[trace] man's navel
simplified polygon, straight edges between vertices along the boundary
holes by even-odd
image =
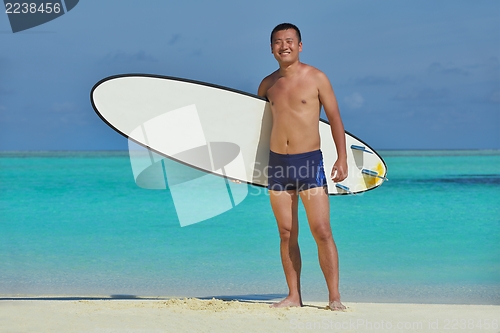
[[[300,101],[303,103],[301,104],[306,104],[306,101],[304,100]]]

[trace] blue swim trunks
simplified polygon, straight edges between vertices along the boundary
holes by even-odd
[[[268,174],[268,189],[275,191],[284,191],[289,190],[302,191],[317,187],[322,187],[327,189],[327,182],[324,171],[323,158],[321,150],[317,150],[309,152],[297,154],[280,154],[270,151]]]

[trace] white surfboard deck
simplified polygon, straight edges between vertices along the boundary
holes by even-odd
[[[269,153],[269,141],[272,122],[271,110],[267,101],[259,96],[207,83],[172,77],[138,74],[128,74],[109,77],[98,82],[91,91],[91,99],[94,110],[109,126],[132,141],[157,154],[205,172],[259,186],[267,186],[267,169]],[[320,120],[318,124],[321,137],[321,147],[323,154],[329,194],[355,194],[381,186],[388,171],[385,162],[373,149],[346,131],[349,177],[339,184],[334,184],[329,176],[337,155],[328,122]]]

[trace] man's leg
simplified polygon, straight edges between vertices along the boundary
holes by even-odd
[[[278,303],[272,305],[273,307],[302,306],[302,302],[300,288],[301,261],[300,252],[298,244],[298,194],[294,191],[269,191],[271,204],[277,222],[280,238],[280,250],[281,258],[286,280],[289,290],[289,294],[285,299]]]
[[[342,310],[346,307],[340,302],[339,283],[339,275],[338,252],[333,237],[330,224],[330,220],[329,197],[325,190],[321,187],[318,187],[300,192],[300,197],[305,208],[311,232],[317,244],[318,250],[319,263],[325,277],[329,293],[329,305],[332,310]]]

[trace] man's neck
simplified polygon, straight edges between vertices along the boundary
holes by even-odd
[[[290,64],[280,64],[280,66],[279,73],[281,77],[288,77],[292,76],[297,73],[299,69],[301,66],[301,64],[299,60],[297,60],[297,61]]]

